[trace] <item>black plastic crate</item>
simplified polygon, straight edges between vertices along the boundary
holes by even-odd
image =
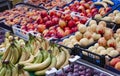
[[[92,63],[101,67],[104,67],[106,62],[106,58],[104,57],[107,55],[99,55],[95,53],[91,52],[86,49],[82,48],[78,45],[75,45],[74,48],[74,54],[78,55],[82,58],[80,59],[83,59]]]

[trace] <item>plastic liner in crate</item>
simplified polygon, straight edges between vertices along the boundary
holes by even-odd
[[[88,24],[85,26],[89,26],[89,22],[92,20],[94,20],[98,23],[97,24],[101,21],[107,22],[106,23],[106,27],[110,28],[114,31],[116,31],[115,26],[116,28],[116,23],[108,21],[96,19],[94,18],[90,20],[89,20]]]
[[[105,56],[106,55],[99,55],[91,52],[86,49],[81,48],[79,45],[75,45],[74,48],[74,54],[79,55],[81,58],[82,59],[86,60],[90,62],[99,66],[104,67],[105,63],[106,63]]]
[[[113,58],[112,58],[108,60],[105,66],[106,69],[116,73],[119,74],[120,74],[120,70],[115,69],[115,67],[111,66],[110,67],[110,62]],[[118,56],[114,57],[115,58],[119,58],[120,56],[119,54]]]
[[[45,8],[41,6],[41,7],[36,6],[31,4],[25,3],[19,3],[17,4],[13,7],[25,6],[29,7],[30,8],[41,10],[47,10]]]

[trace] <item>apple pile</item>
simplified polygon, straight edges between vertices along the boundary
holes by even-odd
[[[16,18],[19,16],[23,14],[28,11],[29,8],[26,6],[24,7],[17,7],[10,10],[7,10],[1,13],[0,14],[0,19],[5,19],[5,23],[10,26],[15,24],[19,23],[20,20]]]
[[[59,9],[65,12],[71,11],[78,12],[79,12],[81,16],[89,17],[93,17],[97,14],[99,13],[101,17],[102,16],[105,15],[107,12],[111,10],[111,7],[107,7],[107,8],[102,7],[99,9],[98,9],[94,6],[94,2],[91,0],[81,0],[80,2],[78,1],[74,1],[74,3],[73,3],[68,6],[66,6],[62,9]]]
[[[120,57],[116,57],[118,58],[113,58],[109,63],[109,65],[120,71]]]
[[[59,11],[53,10],[51,10],[51,12],[50,10],[48,14],[46,11],[41,11],[39,16],[35,24],[37,24],[37,31],[41,33],[41,35],[42,33],[44,37],[49,38],[53,37],[56,38],[61,38],[72,33],[76,32],[78,30],[77,25],[77,23],[80,23],[85,24],[88,19],[89,18],[84,18],[84,19],[77,16],[71,16],[70,13],[65,13],[65,14]]]
[[[88,25],[90,25],[88,27],[82,24],[78,24],[77,26],[79,31],[78,31],[73,35],[72,35],[68,38],[65,39],[61,42],[60,43],[68,47],[72,47],[76,44],[80,44],[79,45],[84,47],[89,45],[95,42],[95,41],[102,42],[104,42],[99,44],[102,45],[100,44],[106,45],[105,42],[101,41],[101,37],[103,36],[108,40],[112,38],[113,36],[113,30],[109,28],[107,28],[107,24],[108,25],[105,21],[101,21],[97,22],[96,20],[91,20]]]

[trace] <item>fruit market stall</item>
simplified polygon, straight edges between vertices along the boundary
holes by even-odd
[[[120,72],[120,30],[119,26],[120,22],[119,23],[120,1],[118,0],[25,0],[24,3],[19,3],[15,5],[12,9],[0,12],[0,76],[119,76]]]

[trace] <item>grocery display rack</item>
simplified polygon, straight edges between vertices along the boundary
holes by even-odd
[[[83,47],[77,44],[73,46],[75,47],[71,48],[70,48],[60,44],[58,43],[69,37],[75,34],[76,33],[73,33],[60,39],[52,39],[53,42],[54,40],[56,44],[60,46],[70,50],[71,51],[69,51],[71,55],[78,55],[82,58],[77,61],[76,62],[76,63],[88,66],[89,67],[95,68],[95,69],[106,73],[110,76],[120,76],[115,74],[116,73],[117,73],[120,74],[120,71],[119,71],[108,65],[106,65],[106,56],[110,57],[111,59],[113,58],[107,55],[99,55],[95,53],[91,52],[87,50],[88,48],[89,47],[95,44],[98,41],[96,41],[93,43],[85,47]],[[17,26],[17,24],[11,27],[4,23],[4,19],[1,19],[0,22],[0,27],[10,30],[11,32],[20,37],[26,39],[24,40],[28,40],[29,38],[28,33],[29,35],[29,33],[18,28],[16,27],[21,25],[18,24]],[[42,2],[39,6],[32,5],[28,3],[19,3],[15,5],[14,8],[18,6],[27,6],[31,9],[29,10],[33,9],[42,10],[46,10],[48,11],[52,9],[48,9],[44,7],[43,6]],[[120,29],[120,26],[117,26],[119,25],[113,22],[105,21],[107,23],[107,27],[112,29],[115,32],[119,27]],[[117,9],[118,10],[120,10],[120,5],[118,5],[120,2],[120,0],[113,0],[111,1],[115,2],[115,6],[109,6],[112,7],[112,10],[105,15],[106,16],[110,13]],[[70,4],[74,2],[74,1],[71,2],[63,6],[62,8],[66,7],[64,6],[69,6]],[[88,26],[90,20],[88,20],[85,25]],[[34,76],[34,73],[30,72],[30,76]],[[100,21],[104,21],[102,20],[92,19],[95,20],[97,21],[97,23]],[[92,0],[93,2],[100,1],[102,0]],[[102,6],[96,6],[98,9]],[[57,11],[60,7],[56,7]],[[112,73],[110,74],[109,75],[107,72]],[[87,61],[84,61],[85,59]],[[100,68],[100,67],[104,67],[102,68]],[[109,69],[111,71],[108,71]],[[82,0],[77,0],[80,1]],[[104,68],[105,68],[106,69],[102,69]],[[35,33],[37,33],[36,31]],[[82,60],[83,58],[84,60]],[[101,66],[99,67],[97,66]],[[108,70],[106,70],[107,68]],[[114,71],[115,73],[113,73]],[[91,64],[92,63],[94,64]]]

